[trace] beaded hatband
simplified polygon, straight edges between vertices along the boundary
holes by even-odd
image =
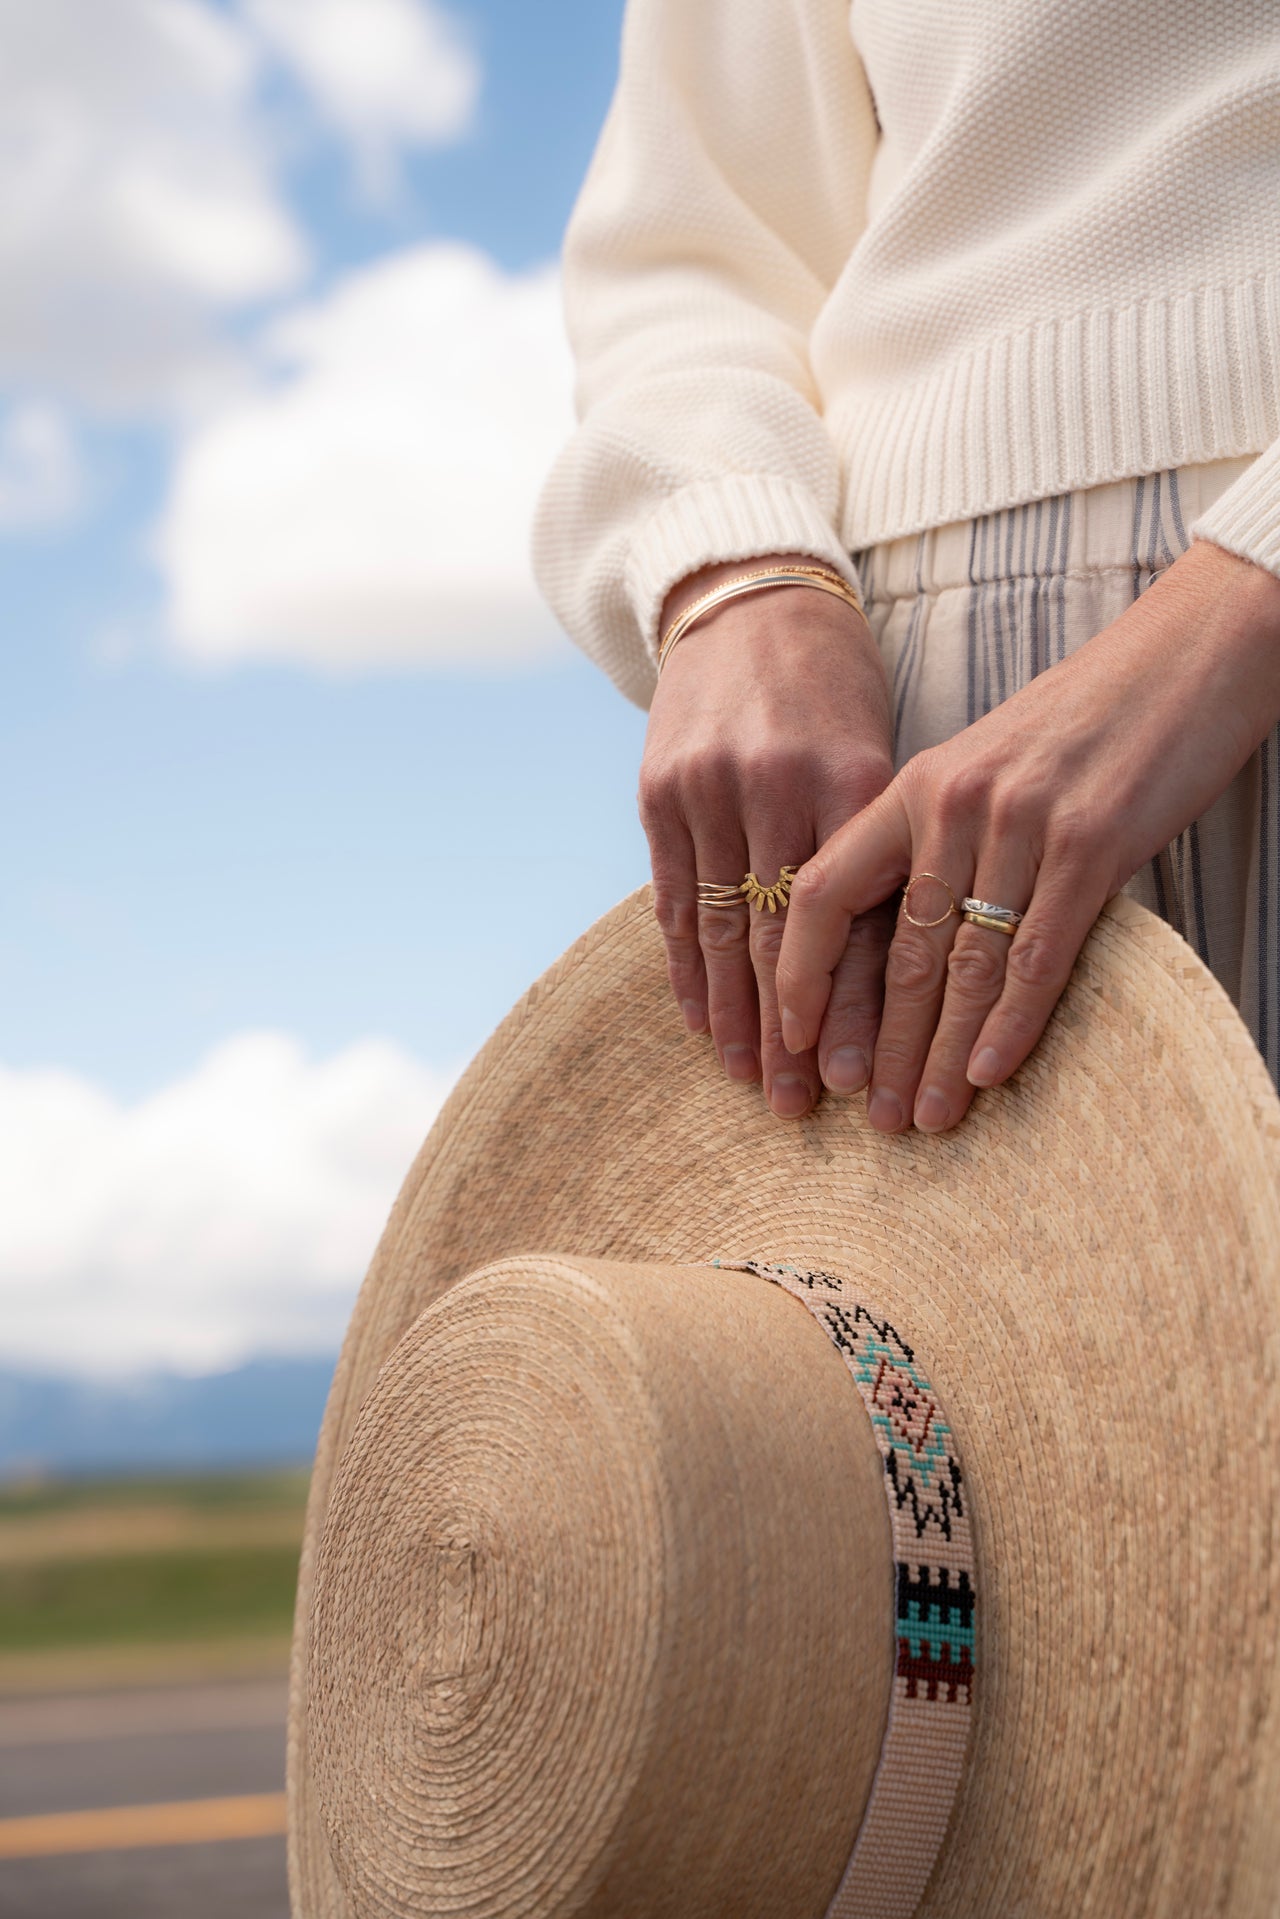
[[[721,1260],[715,1266],[769,1279],[803,1302],[841,1353],[870,1419],[884,1467],[895,1568],[894,1678],[882,1750],[865,1815],[844,1875],[828,1909],[827,1919],[909,1919],[919,1904],[947,1830],[964,1763],[970,1725],[974,1672],[976,1586],[967,1498],[954,1438],[911,1347],[892,1325],[852,1299],[839,1276],[780,1264]]]

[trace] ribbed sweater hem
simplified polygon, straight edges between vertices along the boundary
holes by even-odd
[[[950,522],[1143,473],[1262,451],[1280,436],[1280,275],[1268,274],[1239,283],[1046,322],[1005,337],[909,386],[891,385],[842,393],[825,416],[847,481],[839,528],[851,551]],[[1280,541],[1275,524],[1276,474],[1272,472],[1240,506],[1227,497],[1223,518],[1228,527],[1247,526],[1255,539],[1268,512],[1270,542]]]

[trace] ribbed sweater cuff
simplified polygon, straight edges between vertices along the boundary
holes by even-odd
[[[1259,456],[1233,484],[1222,493],[1190,527],[1191,536],[1205,538],[1246,559],[1252,560],[1280,576],[1280,439]]]
[[[828,565],[860,591],[856,570],[833,525],[811,492],[796,482],[775,477],[735,474],[686,486],[662,501],[643,523],[631,544],[626,571],[626,592],[651,657],[656,659],[659,617],[667,594],[678,581],[705,565],[781,553],[805,553]]]

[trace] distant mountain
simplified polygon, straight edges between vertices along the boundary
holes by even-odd
[[[121,1384],[0,1369],[0,1481],[22,1475],[310,1463],[334,1364],[332,1358],[261,1359],[223,1373],[195,1378],[158,1374]]]

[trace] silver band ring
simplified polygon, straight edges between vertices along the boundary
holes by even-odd
[[[980,914],[988,918],[1003,921],[1015,926],[1020,923],[1024,917],[1022,913],[1012,908],[998,905],[971,897],[965,897],[961,902],[961,912],[965,914],[973,913]]]

